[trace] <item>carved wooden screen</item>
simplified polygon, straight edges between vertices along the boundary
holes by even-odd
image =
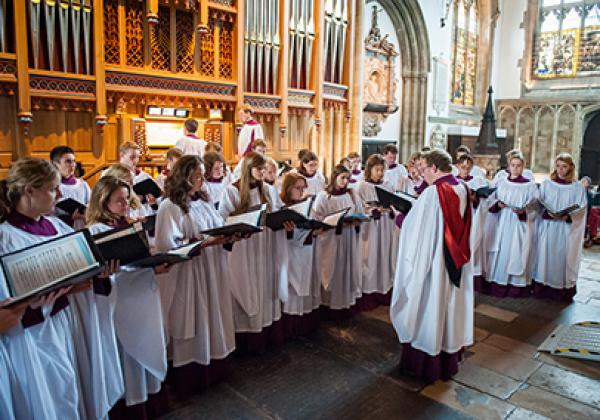
[[[118,0],[106,0],[104,3],[104,58],[106,63],[109,64],[120,65],[120,60],[119,28],[119,23]]]
[[[126,63],[128,66],[139,67],[144,67],[144,4],[138,0],[126,0],[125,5],[126,56]]]
[[[171,11],[169,7],[164,7],[160,6],[158,13],[158,23],[153,29],[151,33],[151,61],[153,69],[164,71],[171,71],[171,42],[170,44],[171,28],[170,21]]]
[[[184,73],[194,73],[194,34],[195,32],[193,15],[189,12],[177,10],[176,13],[176,71]]]

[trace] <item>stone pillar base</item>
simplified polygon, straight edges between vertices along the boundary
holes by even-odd
[[[486,171],[488,180],[493,178],[493,177],[500,167],[500,154],[475,154],[473,156],[475,164],[479,166]]]

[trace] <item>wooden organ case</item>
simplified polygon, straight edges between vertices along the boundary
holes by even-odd
[[[358,148],[360,134],[355,120],[360,120],[359,93],[355,77],[361,45],[363,2],[338,0],[0,0],[0,108],[4,115],[0,122],[0,177],[5,175],[11,163],[22,156],[46,157],[54,146],[66,144],[73,148],[92,182],[105,166],[118,159],[118,145],[130,139],[141,144],[148,167],[169,145],[172,138],[156,141],[156,132],[175,132],[182,119],[154,118],[147,113],[149,106],[189,110],[188,116],[201,122],[200,137],[222,144],[227,159],[233,160],[237,121],[236,108],[245,103],[252,105],[264,129],[270,153],[277,159],[293,159],[300,148],[310,148],[322,157],[321,164],[327,172],[341,156]],[[221,119],[210,117],[216,111]]]

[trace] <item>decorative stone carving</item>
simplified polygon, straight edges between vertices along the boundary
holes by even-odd
[[[430,135],[430,144],[432,148],[440,148],[447,151],[447,134],[441,125],[437,123],[433,128]]]
[[[395,58],[398,54],[395,45],[388,40],[389,35],[381,36],[381,31],[378,25],[378,14],[382,11],[376,6],[372,6],[371,28],[364,42],[366,52],[364,60],[364,83],[363,96],[364,100],[363,125],[363,135],[369,137],[376,136],[382,129],[381,125],[391,113],[397,112],[398,108],[395,99],[397,84],[394,67]]]

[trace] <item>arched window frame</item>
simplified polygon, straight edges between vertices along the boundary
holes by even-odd
[[[452,55],[450,81],[451,79],[450,92],[450,102],[454,105],[472,107],[476,105],[477,101],[477,86],[478,74],[477,70],[479,34],[479,21],[478,0],[455,0],[453,3],[453,22],[452,43],[451,47]],[[464,25],[460,25],[459,19],[461,16],[464,21]],[[461,39],[464,31],[465,40],[464,45]]]
[[[590,59],[585,59],[585,51],[597,44],[593,40],[586,42],[590,37],[600,37],[595,33],[600,32],[600,0],[537,0],[535,30],[532,35],[532,44],[529,50],[531,56],[530,75],[533,80],[546,80],[600,76],[600,67],[596,70],[589,70],[590,66],[598,62],[599,58],[594,59],[593,55],[600,55],[600,52],[594,53]],[[545,20],[551,18],[557,21],[558,27],[553,30],[542,30]],[[579,19],[579,25],[575,27],[565,28],[566,22],[574,16]],[[572,56],[556,58],[554,53],[568,51],[572,50]],[[595,17],[596,23],[590,21]],[[541,58],[546,56],[551,62],[546,59]],[[549,54],[542,55],[543,51]]]

